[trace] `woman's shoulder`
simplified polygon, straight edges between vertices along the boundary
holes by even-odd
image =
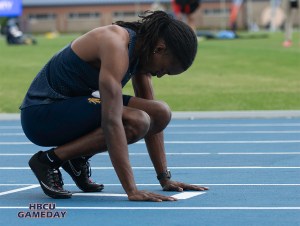
[[[94,36],[95,36],[95,38],[101,41],[101,40],[106,39],[109,41],[115,40],[122,41],[128,41],[128,33],[126,29],[120,26],[116,25],[109,25],[105,26],[96,28],[89,33]]]
[[[119,26],[115,25],[108,25],[110,26],[99,27],[92,30],[81,36],[75,40],[73,42],[71,47],[78,56],[87,61],[92,61],[99,58],[99,53],[104,52],[106,53],[115,49],[123,49],[128,45],[129,41],[129,36],[127,31],[123,28]]]

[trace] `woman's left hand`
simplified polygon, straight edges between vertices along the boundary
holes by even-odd
[[[187,184],[180,182],[169,180],[165,180],[160,182],[162,187],[164,191],[177,191],[181,192],[186,190],[203,191],[208,190],[208,188],[200,186],[195,185]]]

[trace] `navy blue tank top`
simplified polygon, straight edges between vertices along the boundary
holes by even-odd
[[[50,59],[50,60],[37,75],[31,84],[20,108],[23,109],[30,106],[43,104],[47,104],[77,96],[86,96],[90,95],[95,91],[99,89],[99,74],[100,70],[92,66],[88,63],[79,58],[71,48],[71,44],[69,44]],[[130,38],[128,48],[129,60],[130,64],[126,73],[121,82],[123,88],[130,79],[132,75],[136,72],[138,60],[132,62],[134,48],[136,41],[136,34],[133,30],[126,28]]]

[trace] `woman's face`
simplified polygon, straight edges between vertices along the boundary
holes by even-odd
[[[184,71],[181,66],[179,62],[166,47],[163,41],[160,41],[155,48],[150,56],[148,61],[144,66],[142,70],[142,71],[146,73],[150,73],[152,76],[156,76],[159,78],[163,77],[165,74],[172,75],[176,75],[181,73]]]

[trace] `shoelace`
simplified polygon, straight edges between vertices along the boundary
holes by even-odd
[[[49,169],[48,172],[47,177],[48,175],[48,181],[52,184],[50,185],[56,188],[61,189],[62,189],[63,185],[64,185],[61,173],[59,170],[55,169]]]
[[[86,170],[89,178],[90,176],[91,178],[92,174],[91,167],[89,161],[89,159],[86,163]]]
[[[92,174],[91,167],[89,162],[90,160],[86,161],[82,164],[82,169],[87,176],[87,180],[88,179],[90,183],[94,183],[90,178]]]
[[[91,167],[89,161],[91,160],[86,161],[84,158],[80,165],[82,169],[87,176],[87,177],[91,177],[92,173],[91,172]]]

